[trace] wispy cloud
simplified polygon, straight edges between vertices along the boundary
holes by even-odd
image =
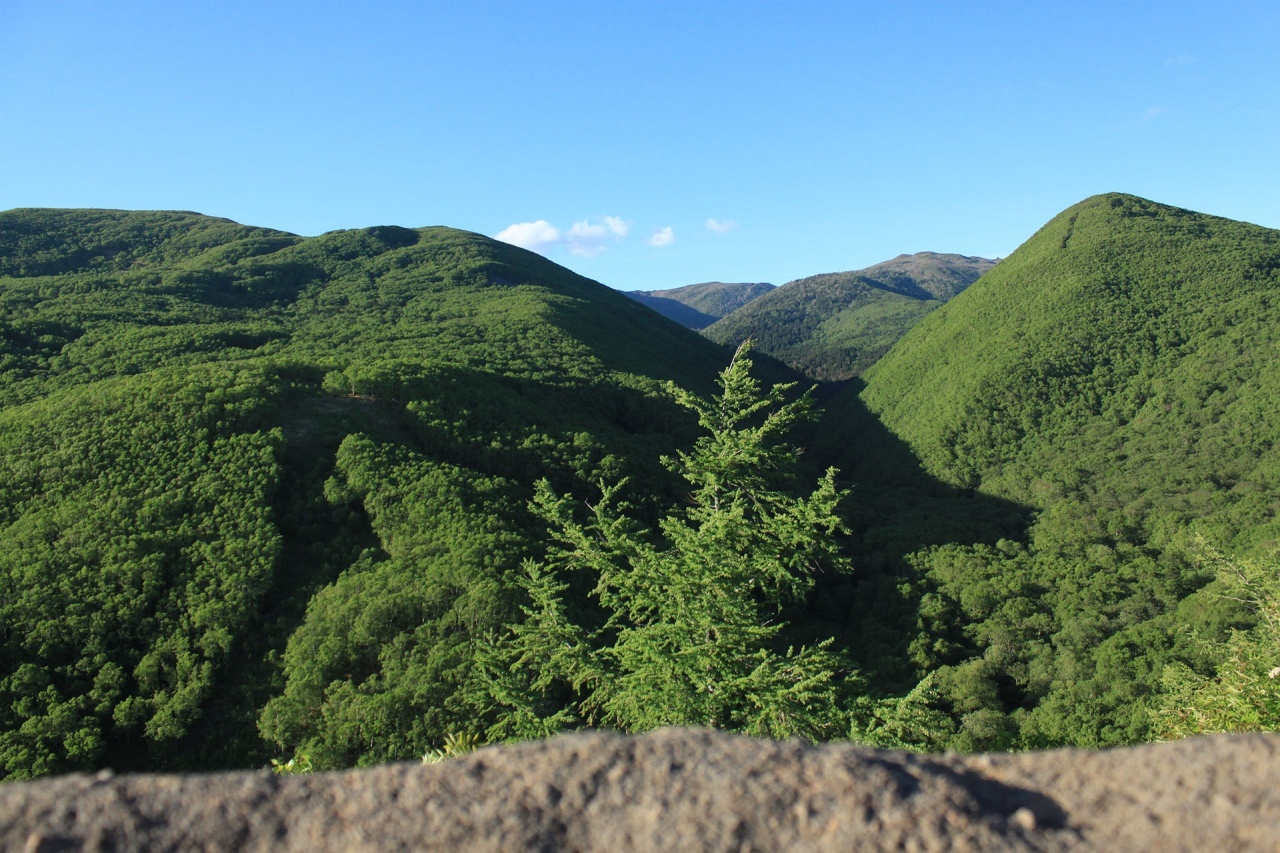
[[[619,217],[605,216],[598,223],[587,219],[576,222],[568,229],[563,231],[545,220],[512,224],[496,235],[495,239],[541,253],[555,247],[563,248],[572,254],[585,257],[592,257],[601,253],[627,235],[630,227],[628,223]]]
[[[1157,106],[1153,106],[1144,111],[1140,120],[1140,124],[1148,124],[1167,112],[1166,107]]]
[[[673,243],[676,239],[672,226],[666,226],[654,232],[647,240],[648,245],[654,247],[664,247]]]
[[[710,216],[705,223],[706,229],[717,234],[724,234],[736,228],[737,223],[732,220],[719,220]]]
[[[629,224],[617,217],[607,216],[599,223],[593,223],[589,220],[577,221],[564,235],[564,243],[570,253],[586,257],[591,257],[599,254],[628,234]]]
[[[1183,66],[1195,63],[1197,61],[1197,57],[1183,54],[1171,57],[1166,60],[1166,66]]]

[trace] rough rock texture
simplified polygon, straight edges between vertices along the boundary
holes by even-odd
[[[849,746],[767,742],[699,730],[666,730],[642,736],[583,734],[511,747],[486,749],[460,760],[432,766],[402,765],[293,778],[255,772],[184,776],[76,776],[0,786],[0,848],[21,851],[144,849],[149,850],[601,850],[1169,850],[1280,849],[1280,735],[1219,737],[1101,752],[1066,750],[1036,754],[971,756],[921,756]]]

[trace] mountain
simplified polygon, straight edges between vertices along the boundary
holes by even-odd
[[[680,502],[681,484],[658,460],[691,442],[697,425],[662,386],[669,380],[699,392],[708,391],[730,354],[610,289],[518,248],[455,229],[385,226],[304,237],[184,212],[15,210],[0,213],[0,624],[0,776],[12,778],[93,767],[178,769],[262,765],[270,750],[304,748],[338,764],[412,757],[475,718],[457,696],[478,642],[520,614],[515,580],[524,557],[541,552],[546,533],[526,508],[538,478],[587,498],[601,481],[627,477],[639,511]]]
[[[1232,727],[1274,725],[1274,649],[1258,642],[1280,597],[1272,556],[1280,535],[1280,232],[1115,194],[1071,207],[966,289],[962,263],[912,255],[856,275],[862,293],[938,306],[862,375],[797,401],[795,391],[764,394],[725,348],[533,253],[460,230],[383,226],[304,237],[185,212],[13,210],[0,214],[0,778],[19,778],[79,769],[172,770],[264,766],[332,768],[453,753],[473,743],[625,720],[688,721],[675,696],[710,726],[739,715],[756,732],[794,731],[801,722],[880,746],[959,750],[1108,745],[1171,736],[1195,719]],[[754,373],[767,384],[799,377],[762,357]],[[1227,710],[1187,705],[1217,686]]]
[[[856,272],[822,274],[790,282],[737,310],[707,328],[704,333],[713,340],[730,346],[751,337],[760,349],[813,378],[823,380],[841,380],[859,374],[876,361],[918,320],[963,290],[996,264],[992,260],[956,255],[924,252],[898,257]]]
[[[955,488],[1024,505],[1034,515],[1026,534],[987,545],[945,545],[914,555],[924,630],[913,644],[923,669],[936,671],[929,690],[962,715],[976,743],[1108,745],[1154,737],[1162,732],[1156,714],[1166,667],[1180,661],[1202,675],[1213,669],[1196,637],[1222,642],[1229,628],[1251,624],[1250,608],[1215,593],[1215,552],[1251,557],[1267,556],[1280,542],[1280,364],[1272,356],[1280,347],[1280,232],[1113,193],[1093,197],[1063,212],[972,286],[921,321],[865,374],[860,400],[889,432],[906,443],[929,475]]]
[[[691,329],[702,329],[774,289],[771,283],[733,283],[709,282],[664,290],[626,292],[628,296],[652,308],[661,314]]]

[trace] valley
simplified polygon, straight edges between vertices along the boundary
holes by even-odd
[[[631,732],[680,723],[931,751],[1125,745],[1202,731],[1268,728],[1280,723],[1268,609],[1280,601],[1274,558],[1280,521],[1279,232],[1113,193],[1073,205],[1001,261],[927,253],[781,285],[702,285],[645,294],[691,311],[674,319],[531,252],[457,229],[384,226],[305,237],[191,213],[24,209],[0,215],[0,777],[18,779],[79,770],[199,770],[258,767],[298,756],[321,770],[413,759],[460,737],[482,744],[595,726]]]

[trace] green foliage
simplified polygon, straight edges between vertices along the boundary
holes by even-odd
[[[301,241],[299,237],[270,229],[244,227],[233,221],[176,211],[63,210],[29,209],[0,213],[0,275],[21,278],[88,272],[108,274],[146,266],[183,266],[202,267],[214,263],[233,263],[270,253]]]
[[[1280,235],[1268,230],[1114,194],[1091,199],[1065,212],[960,296],[926,318],[868,373],[862,399],[919,456],[928,472],[955,488],[1023,504],[1037,513],[1030,529],[1002,547],[954,543],[915,554],[921,632],[911,646],[922,669],[939,668],[957,717],[978,711],[1002,716],[1021,746],[1107,746],[1152,738],[1152,714],[1168,665],[1196,658],[1189,632],[1223,630],[1223,609],[1191,595],[1213,577],[1192,555],[1193,527],[1202,529],[1243,556],[1273,548],[1279,536],[1272,507],[1280,488],[1278,366],[1260,355],[1280,345]]]
[[[690,449],[664,461],[690,485],[685,508],[665,514],[654,531],[633,519],[620,495],[626,481],[608,487],[582,520],[575,502],[540,483],[531,509],[550,526],[555,542],[544,561],[527,560],[522,583],[529,599],[524,618],[482,656],[486,702],[502,710],[488,734],[491,739],[529,737],[576,725],[603,725],[633,732],[668,725],[710,726],[769,736],[832,737],[843,729],[840,701],[851,677],[828,641],[799,648],[784,645],[783,608],[808,596],[816,570],[849,571],[838,538],[845,528],[837,509],[844,496],[830,470],[807,498],[790,494],[797,450],[781,440],[809,411],[808,397],[784,403],[785,386],[761,394],[742,349],[721,376],[721,395],[709,400],[672,387],[676,400],[696,413],[706,434]],[[573,590],[587,590],[590,602],[573,601]]]
[[[1243,606],[1255,621],[1247,630],[1232,629],[1224,643],[1199,634],[1192,639],[1196,650],[1213,663],[1212,675],[1202,675],[1182,660],[1165,666],[1162,680],[1163,694],[1152,712],[1160,737],[1171,739],[1207,733],[1280,730],[1280,562],[1276,558],[1231,560],[1201,542],[1201,552],[1218,579],[1218,597]]]
[[[423,755],[421,764],[425,765],[434,764],[464,756],[477,749],[481,744],[479,738],[473,734],[465,734],[451,733],[445,737],[441,747],[429,750]]]
[[[108,382],[0,413],[2,537],[0,569],[4,592],[0,605],[0,766],[14,778],[115,761],[114,750],[126,739],[136,753],[162,755],[199,721],[230,668],[235,638],[252,624],[271,581],[282,543],[268,517],[278,481],[282,432],[262,428],[280,389],[279,379],[259,373],[206,370],[181,375],[155,373],[148,382]]]
[[[629,730],[686,722],[772,735],[841,736],[914,749],[1107,745],[1214,727],[1269,728],[1275,716],[1260,578],[1232,587],[1231,572],[1198,556],[1193,530],[1204,530],[1240,568],[1276,549],[1280,461],[1279,345],[1280,239],[1275,232],[1114,195],[1070,209],[958,298],[930,314],[860,380],[826,398],[821,423],[807,421],[815,400],[761,392],[741,356],[715,381],[728,353],[619,294],[520,249],[453,229],[379,227],[304,238],[183,212],[19,211],[0,212],[0,776],[15,778],[105,766],[126,770],[251,767],[288,754],[319,769],[419,758],[429,751],[600,724]],[[808,280],[816,299],[788,318],[795,362],[825,377],[855,372],[924,307],[964,287],[914,256],[871,276]],[[828,469],[833,463],[859,484],[849,501]],[[600,488],[592,507],[564,497]],[[866,300],[836,298],[851,281]],[[761,358],[781,382],[794,375]]]
[[[309,757],[302,755],[283,761],[273,758],[270,761],[272,772],[277,775],[307,775],[313,772],[313,766]]]
[[[712,343],[657,319],[629,299],[522,250],[452,229],[375,228],[303,238],[188,213],[18,210],[0,213],[0,764],[0,776],[14,778],[108,765],[124,770],[262,766],[270,754],[307,754],[318,768],[416,756],[469,724],[451,698],[469,677],[476,643],[513,614],[514,574],[537,540],[524,509],[533,481],[544,477],[566,489],[606,476],[629,476],[659,502],[674,493],[673,477],[647,460],[675,449],[693,425],[662,392],[663,380],[707,388],[724,356]]]
[[[850,738],[858,742],[886,749],[900,749],[924,752],[939,752],[951,745],[957,728],[945,698],[936,683],[936,676],[931,673],[904,696],[877,699],[863,695],[855,700]]]
[[[382,547],[368,550],[336,580],[310,598],[305,619],[291,637],[283,659],[286,680],[283,691],[268,702],[260,719],[263,738],[284,748],[306,753],[322,769],[414,758],[422,754],[424,745],[471,723],[455,696],[469,669],[469,637],[499,623],[506,614],[503,569],[517,562],[521,543],[502,504],[511,485],[438,463],[395,444],[380,444],[358,434],[343,441],[328,491],[333,499],[361,502]]]

